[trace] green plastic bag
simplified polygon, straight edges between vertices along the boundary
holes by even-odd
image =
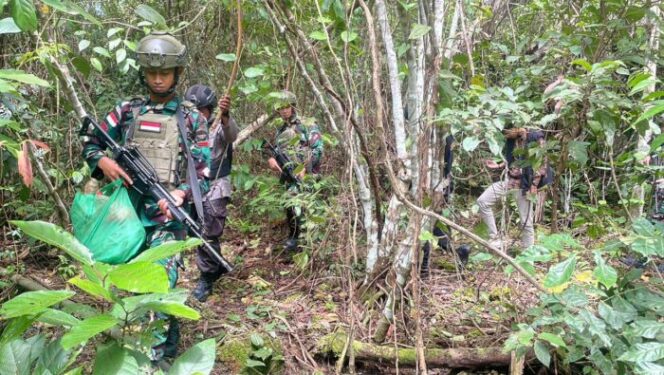
[[[96,261],[112,264],[120,264],[125,263],[134,257],[141,249],[144,243],[146,235],[145,229],[130,200],[127,190],[122,184],[122,180],[118,179],[102,188],[97,194],[86,194],[77,191],[72,206],[71,215],[74,232],[74,236],[91,250]]]

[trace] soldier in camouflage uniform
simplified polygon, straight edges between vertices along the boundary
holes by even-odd
[[[187,105],[174,93],[178,81],[183,72],[186,60],[186,47],[169,34],[154,32],[141,40],[136,48],[141,78],[149,90],[149,96],[119,102],[101,123],[101,127],[120,144],[132,144],[137,146],[155,168],[161,181],[171,192],[176,201],[181,204],[192,199],[192,183],[199,185],[201,190],[206,191],[210,162],[210,154],[206,121],[192,104]],[[157,202],[150,196],[142,195],[130,188],[130,197],[146,229],[147,236],[146,241],[147,248],[155,247],[167,241],[185,239],[186,231],[182,224],[173,220],[164,200]],[[106,155],[104,146],[93,127],[84,138],[83,156],[91,169],[93,177],[98,178],[105,176],[111,180],[122,178],[128,186],[132,184],[130,176],[111,158]],[[154,348],[154,357],[175,356],[179,332],[176,319],[171,319],[166,340]],[[171,288],[175,286],[178,276],[176,260],[172,257],[158,262],[166,268]],[[192,181],[187,179],[187,148],[192,158],[196,173]],[[184,124],[178,124],[179,112],[184,120]],[[187,134],[180,134],[180,125],[186,130]]]
[[[284,90],[280,94],[275,104],[275,109],[283,121],[283,125],[278,130],[275,137],[275,146],[287,154],[291,161],[305,165],[298,174],[300,181],[307,174],[318,174],[323,153],[323,141],[319,130],[316,125],[306,126],[296,114],[296,96],[291,92]],[[297,249],[302,224],[301,211],[290,205],[286,210],[289,227],[289,235],[285,245],[285,251],[293,251]],[[268,161],[269,168],[277,172],[282,172],[275,158],[271,157]],[[295,194],[298,190],[298,186],[290,185],[286,188]],[[285,181],[283,174],[281,182]]]
[[[202,115],[206,117],[210,133],[210,146],[212,157],[210,173],[210,189],[203,199],[204,219],[204,237],[216,250],[220,252],[220,238],[223,232],[227,215],[227,206],[230,201],[232,188],[230,177],[233,154],[233,143],[237,137],[239,129],[235,121],[230,115],[231,100],[227,95],[217,102],[217,96],[211,88],[200,84],[196,84],[189,88],[185,95],[185,99],[195,104]],[[201,274],[193,294],[195,298],[201,302],[205,301],[211,293],[214,282],[224,273],[224,269],[204,248],[200,247],[197,250],[197,257],[196,262]],[[213,124],[215,118],[214,111],[216,105],[221,113],[219,124]]]

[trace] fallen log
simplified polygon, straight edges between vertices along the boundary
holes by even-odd
[[[479,368],[508,367],[511,361],[510,353],[504,353],[500,347],[489,347],[487,348],[425,348],[425,360],[429,368],[475,369]],[[398,359],[400,366],[416,366],[417,353],[415,348],[402,348],[396,349],[392,346],[361,342],[354,339],[352,346],[356,361],[391,363]],[[317,349],[320,354],[331,354],[338,357],[343,350],[347,339],[346,333],[342,332],[327,334],[318,341]]]
[[[238,134],[237,138],[233,143],[233,147],[236,148],[247,139],[251,136],[251,134],[259,129],[264,126],[275,118],[276,116],[273,112],[271,115],[263,114],[257,119],[249,125],[241,130]]]

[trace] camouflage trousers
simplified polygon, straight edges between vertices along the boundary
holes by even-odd
[[[152,248],[169,241],[180,240],[184,240],[186,237],[186,231],[182,224],[172,220],[152,227],[146,227],[147,238],[146,242],[147,248]],[[166,270],[168,277],[170,288],[174,288],[178,279],[178,261],[177,257],[171,257],[157,261],[157,263],[163,266]]]

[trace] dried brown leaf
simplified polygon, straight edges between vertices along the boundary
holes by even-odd
[[[30,139],[29,142],[30,142],[37,148],[42,149],[46,151],[50,151],[50,147],[45,143],[37,140],[34,140]]]
[[[22,150],[18,152],[18,171],[22,178],[25,185],[29,187],[32,185],[34,177],[33,175],[28,142],[22,142]]]

